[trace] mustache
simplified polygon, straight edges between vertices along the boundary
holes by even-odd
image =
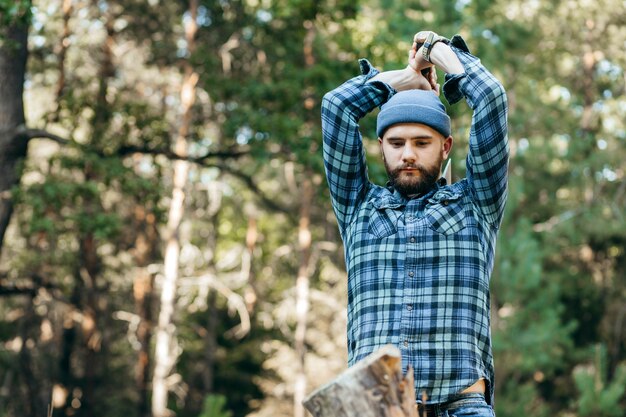
[[[408,169],[412,169],[420,171],[422,173],[426,173],[427,171],[426,167],[420,164],[403,164],[403,165],[395,169],[394,168],[394,172],[398,172],[402,170]]]

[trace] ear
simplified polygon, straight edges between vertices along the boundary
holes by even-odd
[[[451,151],[453,144],[453,138],[454,137],[450,136],[446,138],[445,138],[443,142],[443,155],[442,155],[444,160],[447,159]]]

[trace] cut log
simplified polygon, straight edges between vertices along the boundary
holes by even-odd
[[[306,409],[315,417],[418,417],[416,405],[413,376],[413,372],[410,367],[405,378],[401,370],[401,353],[395,346],[387,345],[367,357],[341,374],[335,379],[310,394],[303,402]]]

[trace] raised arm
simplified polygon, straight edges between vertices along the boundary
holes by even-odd
[[[349,224],[356,209],[366,195],[369,184],[365,155],[358,123],[361,118],[378,106],[382,105],[397,91],[413,88],[432,89],[433,80],[427,80],[420,72],[416,71],[409,64],[405,69],[379,72],[366,60],[360,60],[361,75],[351,79],[325,95],[322,102],[322,111],[323,155],[327,179],[331,195],[331,200],[342,235]]]
[[[469,142],[469,150],[466,162],[466,175],[476,202],[486,220],[497,227],[501,221],[504,210],[507,193],[507,176],[509,156],[507,133],[507,98],[503,86],[481,63],[479,59],[470,54],[468,48],[461,37],[455,36],[450,43],[438,42],[433,45],[430,55],[430,62],[446,72],[446,81],[443,88],[444,94],[450,104],[454,104],[464,97],[473,111]],[[421,39],[419,32],[416,36],[418,46]]]

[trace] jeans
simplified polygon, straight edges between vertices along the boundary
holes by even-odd
[[[450,401],[445,403],[428,405],[424,407],[420,404],[417,405],[418,413],[418,417],[496,417],[492,406],[486,403],[484,395],[479,393],[467,393],[465,394],[460,394]]]

